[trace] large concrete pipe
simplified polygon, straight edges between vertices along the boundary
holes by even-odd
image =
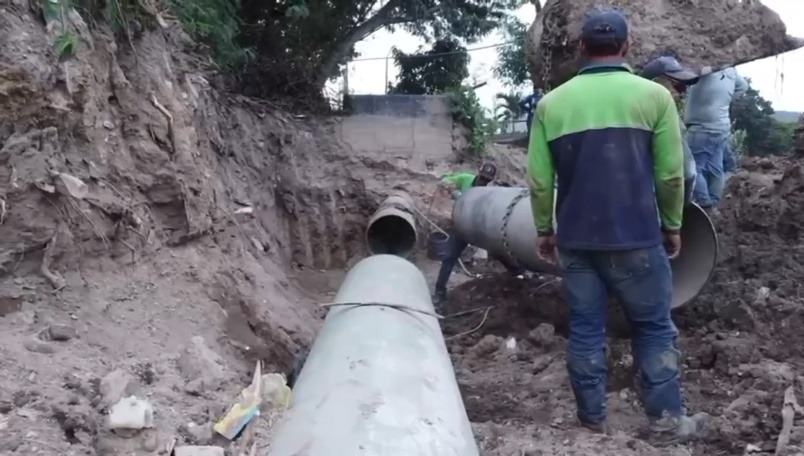
[[[527,188],[477,187],[465,193],[454,205],[453,220],[457,233],[470,243],[497,255],[507,257],[512,254],[523,266],[535,271],[559,275],[556,265],[545,262],[538,257],[535,244],[536,234]],[[685,209],[681,233],[682,247],[679,257],[672,261],[674,289],[672,304],[673,308],[679,307],[694,299],[709,280],[716,263],[718,248],[716,231],[707,214],[697,205],[691,204]]]
[[[412,211],[413,203],[408,194],[401,191],[394,191],[388,198],[383,201],[368,223],[366,234],[366,240],[370,254],[390,254],[408,258],[415,249],[417,238],[415,219]]]
[[[269,455],[274,456],[361,456],[372,455],[395,456],[477,456],[478,452],[437,319],[430,314],[434,311],[425,278],[413,264],[397,256],[378,255],[362,260],[348,273],[335,299],[336,305],[331,308],[305,362],[293,390],[292,403],[287,415],[279,427]]]

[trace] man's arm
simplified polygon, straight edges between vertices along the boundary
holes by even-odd
[[[532,211],[538,234],[543,235],[553,234],[554,172],[552,157],[549,148],[544,125],[544,105],[537,105],[537,111],[535,116],[530,138],[528,157],[527,179],[529,187]]]
[[[737,98],[741,96],[747,92],[749,86],[746,80],[734,69],[733,69],[735,77],[735,89],[733,98]]]
[[[684,200],[684,189],[683,146],[679,121],[679,116],[674,102],[669,92],[665,90],[657,98],[659,118],[653,132],[652,151],[654,166],[653,172],[654,176],[656,196],[663,229],[667,232],[677,234],[681,228]]]
[[[524,97],[518,104],[518,105],[522,110],[526,112],[530,110],[530,97]]]

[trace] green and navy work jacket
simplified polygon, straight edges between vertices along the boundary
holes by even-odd
[[[533,213],[538,232],[543,235],[553,233],[555,222],[558,247],[585,250],[626,250],[654,246],[662,243],[662,231],[677,232],[681,227],[684,196],[682,143],[677,108],[669,91],[658,83],[636,76],[625,63],[588,66],[569,81],[550,92],[538,104],[530,139],[528,158],[528,177]],[[554,182],[557,184],[554,207]]]

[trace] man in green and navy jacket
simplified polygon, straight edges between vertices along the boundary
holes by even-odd
[[[678,371],[681,356],[676,346],[677,331],[670,314],[672,279],[669,259],[678,254],[681,247],[680,231],[684,201],[683,156],[678,113],[672,96],[663,86],[633,74],[624,61],[629,43],[627,22],[623,14],[613,9],[591,10],[582,28],[581,48],[588,65],[575,77],[546,95],[537,106],[529,147],[528,177],[539,252],[544,257],[553,257],[556,246],[570,318],[568,368],[581,424],[593,430],[604,430],[606,417],[606,336],[607,294],[610,290],[620,301],[634,330],[634,356],[640,371],[644,406],[656,444],[667,444],[698,435],[707,416],[684,417]],[[554,232],[554,185],[556,181],[555,218]]]

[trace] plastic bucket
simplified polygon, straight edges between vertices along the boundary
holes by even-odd
[[[435,231],[429,234],[427,240],[427,258],[431,260],[442,261],[448,255],[448,242],[449,238],[445,233]]]

